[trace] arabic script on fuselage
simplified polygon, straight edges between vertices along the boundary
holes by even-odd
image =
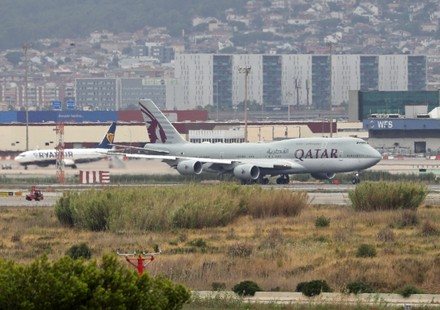
[[[267,151],[268,154],[273,155],[282,154],[286,154],[290,151],[286,148],[280,149],[273,149],[269,148]]]

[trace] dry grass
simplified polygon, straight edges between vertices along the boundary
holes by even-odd
[[[297,217],[281,217],[261,219],[248,216],[239,218],[232,224],[222,227],[199,229],[178,229],[168,232],[148,232],[126,231],[122,233],[96,232],[65,228],[58,223],[52,208],[15,208],[1,207],[0,212],[0,257],[26,263],[43,254],[47,254],[51,260],[60,257],[73,245],[84,242],[92,249],[93,256],[98,258],[105,253],[115,253],[117,249],[128,252],[145,249],[151,250],[154,245],[158,244],[163,252],[149,268],[151,274],[163,274],[194,289],[201,290],[211,289],[212,283],[225,283],[227,289],[244,280],[252,280],[265,290],[278,289],[292,292],[300,282],[324,278],[334,290],[338,291],[349,282],[364,281],[383,292],[390,292],[405,285],[414,285],[429,293],[440,293],[440,240],[437,234],[425,233],[440,230],[440,206],[421,207],[417,212],[418,225],[396,226],[396,220],[400,218],[399,211],[355,212],[349,207],[331,206],[308,206]],[[356,258],[357,247],[362,243],[374,245],[378,256],[371,258]],[[330,227],[314,227],[317,216],[324,216],[330,219]]]

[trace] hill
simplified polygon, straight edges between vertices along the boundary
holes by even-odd
[[[0,50],[20,47],[25,43],[44,38],[76,38],[85,36],[94,31],[107,30],[115,33],[126,32],[133,32],[141,29],[146,26],[161,27],[166,27],[171,35],[179,35],[183,29],[188,32],[191,27],[191,18],[198,16],[211,16],[223,19],[225,9],[231,8],[239,10],[243,8],[245,1],[224,0],[220,1],[212,0],[206,0],[202,1],[194,0],[181,1],[177,0],[165,0],[161,1],[147,0],[142,1],[134,0],[109,1],[101,0],[83,0],[75,1],[61,0],[57,1],[45,0],[36,1],[28,0],[4,0],[2,4],[2,11],[7,13],[0,20]]]

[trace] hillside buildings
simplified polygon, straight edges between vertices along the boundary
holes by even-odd
[[[136,104],[139,98],[152,98],[160,107],[168,109],[191,109],[210,106],[215,107],[222,111],[235,109],[244,100],[246,92],[248,102],[252,102],[268,110],[278,107],[299,107],[312,110],[327,110],[347,105],[349,101],[349,92],[354,90],[401,91],[427,89],[427,57],[422,55],[330,55],[296,54],[282,55],[248,54],[221,55],[217,54],[177,54],[174,65],[174,78],[136,78],[102,77],[76,78],[73,86],[62,88],[53,83],[47,83],[40,86],[30,83],[28,87],[28,102],[30,107],[51,107],[51,101],[76,100],[76,108],[81,109],[104,110],[120,110]],[[18,83],[0,84],[0,101],[24,107],[24,86]],[[245,76],[238,70],[245,67],[250,68],[246,86]]]

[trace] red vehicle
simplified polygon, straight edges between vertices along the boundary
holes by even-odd
[[[37,187],[33,186],[32,187],[30,193],[26,195],[26,200],[30,201],[35,200],[35,201],[39,201],[44,199],[44,196],[41,190],[35,188]]]

